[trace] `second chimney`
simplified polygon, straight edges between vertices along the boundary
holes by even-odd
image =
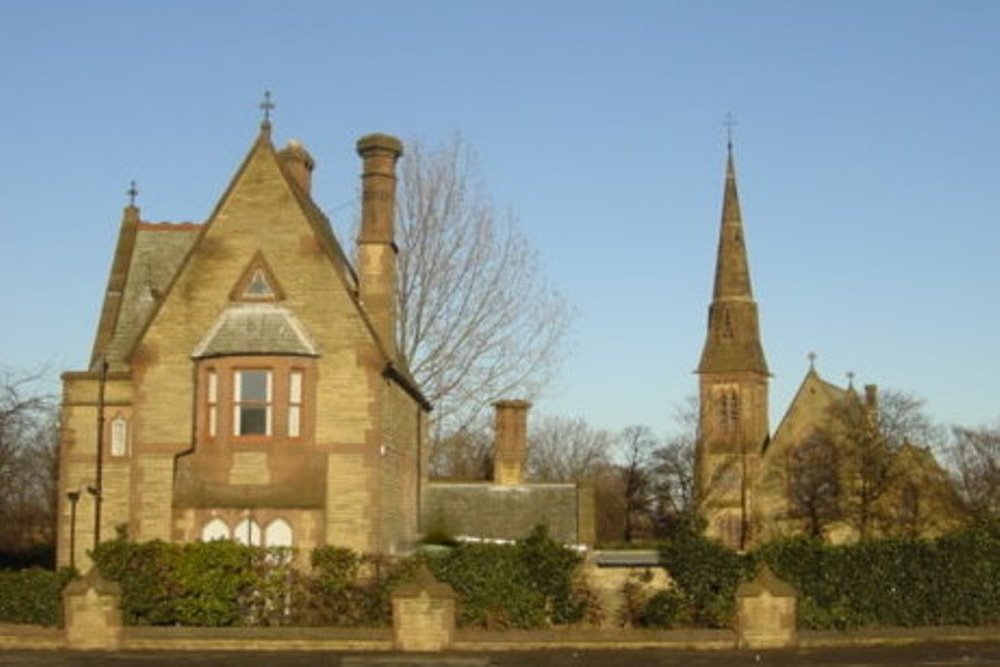
[[[494,482],[499,485],[514,486],[524,484],[524,474],[527,451],[527,413],[531,403],[521,400],[502,400],[493,404],[496,412],[495,439]]]
[[[358,241],[359,292],[361,300],[382,343],[391,358],[396,358],[396,261],[397,249],[394,238],[394,224],[396,180],[395,165],[403,150],[400,141],[394,137],[382,134],[371,134],[358,139],[357,150],[363,161],[361,225]]]

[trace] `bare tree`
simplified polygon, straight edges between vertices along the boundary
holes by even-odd
[[[841,517],[841,506],[840,463],[836,448],[824,431],[814,431],[791,451],[788,462],[788,481],[789,517],[803,521],[806,532],[810,537],[821,539],[827,526]]]
[[[596,474],[607,466],[614,438],[606,431],[592,427],[584,419],[553,416],[546,416],[533,422],[530,431],[527,468],[529,477],[537,481],[577,481],[594,478]]]
[[[653,451],[656,445],[656,440],[651,430],[647,426],[635,425],[625,428],[620,437],[619,442],[622,463],[621,472],[623,483],[624,509],[624,538],[626,542],[632,541],[638,534],[640,528],[649,521],[649,513],[651,502],[651,481],[649,465]]]
[[[674,408],[675,432],[659,447],[652,452],[653,489],[656,500],[656,514],[657,532],[662,536],[669,536],[676,528],[689,526],[694,517],[695,453],[699,415],[698,396],[691,395]]]
[[[0,550],[16,551],[52,541],[55,517],[57,422],[51,398],[38,389],[43,374],[20,374],[4,369],[0,374],[0,491],[0,523],[4,528],[0,533]]]
[[[475,155],[458,136],[442,147],[428,149],[419,141],[410,141],[400,168],[397,223],[399,316],[398,345],[426,396],[435,406],[435,436],[467,429],[492,401],[508,396],[532,399],[553,375],[563,358],[563,343],[573,315],[568,302],[545,281],[536,255],[510,212],[500,213],[481,188]]]
[[[953,442],[950,451],[950,459],[959,493],[975,516],[986,517],[1000,516],[1000,422],[993,426],[986,426],[972,429],[955,426],[952,430]]]
[[[459,480],[487,480],[493,477],[493,430],[485,426],[478,428],[467,428],[446,434],[435,442],[430,454],[429,468],[431,476],[437,478],[447,478]]]

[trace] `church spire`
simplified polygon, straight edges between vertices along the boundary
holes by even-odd
[[[752,291],[736,179],[731,140],[727,147],[727,161],[720,232],[713,297],[715,300],[726,299],[752,299]]]
[[[768,371],[760,340],[757,306],[753,299],[748,259],[736,180],[732,144],[730,140],[727,145],[727,159],[721,220],[712,303],[709,310],[708,335],[698,369],[698,373],[749,371],[767,375]]]

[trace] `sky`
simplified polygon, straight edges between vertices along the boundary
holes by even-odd
[[[1000,2],[849,1],[496,1],[260,2],[253,0],[143,2],[6,0],[0,4],[0,139],[6,158],[0,161],[0,366],[18,370],[45,369],[54,388],[60,371],[84,368],[88,359],[129,180],[137,180],[143,220],[204,222],[257,135],[263,90],[273,91],[275,144],[300,138],[316,158],[313,195],[341,232],[350,228],[359,170],[353,142],[364,133],[384,132],[437,145],[458,134],[477,151],[483,184],[498,207],[514,210],[549,279],[578,309],[566,362],[533,413],[581,417],[603,429],[642,423],[665,435],[673,429],[674,408],[694,392],[713,277],[724,173],[727,112],[734,116],[733,144],[754,289],[772,378],[771,419],[774,428],[807,370],[810,351],[823,378],[909,391],[925,400],[927,413],[943,424],[979,425],[1000,419],[1000,312],[1000,208],[996,203],[1000,178]]]

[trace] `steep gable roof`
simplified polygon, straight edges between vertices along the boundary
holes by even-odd
[[[818,421],[826,418],[826,411],[831,404],[847,395],[849,390],[837,386],[821,378],[814,367],[810,367],[768,444],[768,448],[775,443],[780,444],[791,438],[799,417],[810,414],[813,425]]]

